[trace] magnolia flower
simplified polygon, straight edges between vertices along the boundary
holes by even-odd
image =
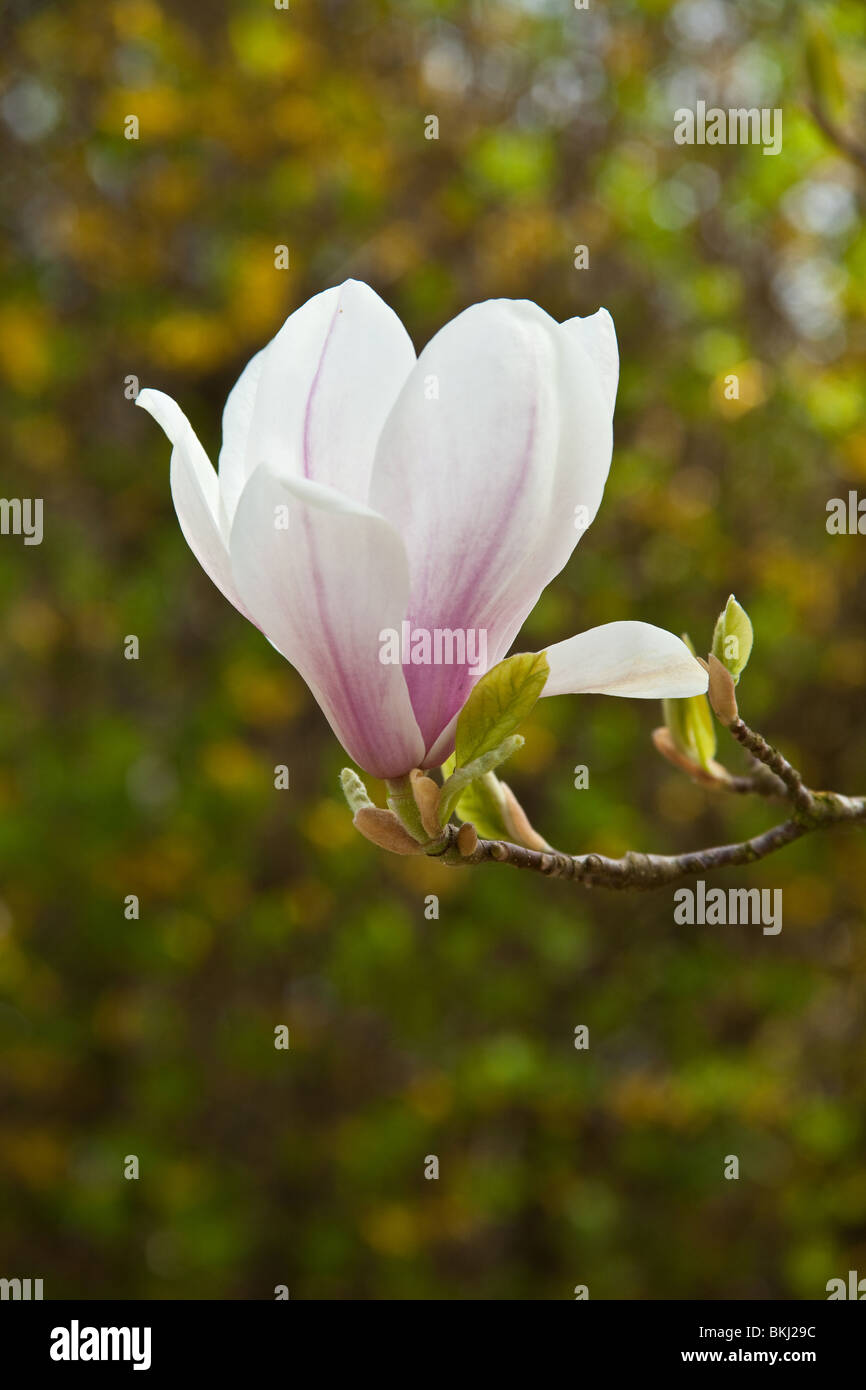
[[[172,442],[171,489],[183,536],[213,582],[302,675],[340,742],[360,767],[379,778],[441,764],[453,750],[456,717],[481,672],[503,659],[542,591],[563,566],[599,507],[611,459],[618,358],[613,322],[606,310],[559,324],[530,301],[493,300],[471,306],[440,330],[418,357],[398,316],[365,284],[349,281],[317,295],[290,316],[271,342],[250,361],[227,399],[217,474],[179,405],[158,390],[142,389],[136,401],[153,415]],[[547,648],[550,672],[543,695],[590,692],[647,698],[690,697],[707,689],[707,674],[677,636],[642,622],[619,621],[574,636]],[[383,656],[383,633],[483,633],[461,660],[421,661]]]

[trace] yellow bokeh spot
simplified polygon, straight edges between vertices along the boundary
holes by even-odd
[[[710,389],[710,400],[717,413],[733,418],[741,416],[760,405],[767,399],[768,385],[766,369],[759,361],[753,359],[738,363],[715,377]]]
[[[262,757],[256,755],[244,744],[238,740],[226,739],[208,745],[204,750],[202,757],[203,770],[208,779],[224,791],[230,792],[250,790],[271,774]]]
[[[58,612],[42,599],[24,598],[12,606],[7,617],[7,633],[17,646],[33,655],[43,655],[55,645],[61,633],[62,623]]]
[[[525,739],[525,744],[515,756],[515,766],[519,768],[522,775],[531,776],[539,773],[549,767],[558,750],[557,740],[548,728],[540,724],[529,723],[522,727],[521,732]],[[501,769],[505,780],[509,781],[507,764]]]
[[[290,266],[284,270],[277,268],[275,247],[279,244],[288,245],[276,236],[269,241],[245,242],[235,250],[231,273],[231,295],[229,311],[236,330],[251,341],[263,335],[272,335],[280,326],[291,300],[292,271]]]
[[[111,17],[115,30],[119,36],[126,38],[140,38],[163,31],[165,26],[165,16],[162,10],[150,0],[122,0],[112,7]]]
[[[284,78],[303,70],[309,81],[309,68],[315,53],[290,22],[284,22],[289,16],[281,16],[272,6],[267,12],[247,12],[233,18],[229,24],[230,39],[241,68],[256,76]]]
[[[12,1176],[14,1181],[33,1191],[41,1191],[55,1186],[62,1179],[66,1165],[66,1155],[59,1141],[54,1134],[44,1130],[19,1130],[0,1137],[0,1168],[5,1168]]]
[[[860,429],[849,435],[842,445],[842,453],[847,466],[846,471],[849,476],[856,480],[862,479],[866,480],[866,429]]]
[[[634,1072],[616,1084],[611,1099],[611,1108],[616,1115],[630,1126],[636,1124],[661,1125],[676,1129],[686,1126],[692,1117],[691,1108],[685,1096],[676,1092],[670,1078],[655,1076],[647,1072]]]
[[[134,115],[138,120],[139,140],[162,139],[189,130],[198,130],[198,115],[195,102],[185,95],[168,86],[154,87],[134,89],[116,89],[108,93],[99,116],[99,124],[103,133],[124,137],[127,118]],[[130,140],[134,148],[136,141]]]
[[[271,128],[279,132],[291,132],[292,149],[302,149],[328,143],[328,134],[321,102],[300,93],[291,93],[274,102],[270,114]],[[341,150],[343,159],[354,169],[348,150]]]
[[[403,856],[381,851],[386,866],[395,876],[399,876],[411,890],[425,896],[431,894],[443,898],[459,891],[467,876],[445,870],[435,857],[430,857],[424,854]]]
[[[479,256],[482,263],[487,285],[499,285],[505,288],[515,287],[532,273],[533,268],[544,262],[561,239],[561,230],[545,207],[519,208],[510,215],[499,211],[482,226],[479,242]],[[582,240],[588,244],[591,235],[582,228]]]
[[[142,194],[155,214],[176,219],[195,209],[202,196],[200,175],[195,165],[188,161],[177,161],[173,163],[162,163],[150,170],[142,188]]]
[[[382,276],[396,278],[407,274],[418,266],[424,254],[424,246],[418,228],[407,222],[395,222],[388,227],[376,238],[374,252],[379,271]]]
[[[148,336],[148,349],[151,355],[163,365],[183,369],[211,367],[221,362],[231,349],[231,343],[226,322],[221,318],[192,311],[179,311],[162,318],[153,326]]]
[[[447,1076],[438,1072],[432,1072],[419,1077],[411,1083],[407,1095],[408,1102],[413,1109],[426,1120],[435,1121],[443,1118],[452,1109],[453,1088]]]
[[[416,1249],[418,1242],[417,1224],[413,1214],[408,1207],[394,1203],[374,1209],[362,1219],[362,1232],[368,1244],[381,1253],[393,1256],[405,1256],[410,1254]]]
[[[352,815],[345,801],[341,804],[334,799],[326,798],[317,802],[304,820],[303,827],[305,835],[316,847],[324,850],[342,848],[354,841],[357,833],[352,822]]]
[[[176,837],[163,837],[139,848],[137,853],[118,856],[108,864],[98,867],[105,880],[113,883],[117,892],[122,895],[128,894],[130,882],[135,884],[135,892],[142,898],[168,896],[178,891],[190,878],[198,862],[197,852],[191,844]]]
[[[304,687],[287,666],[268,669],[237,661],[226,672],[225,680],[232,705],[248,723],[258,726],[272,726],[295,716],[304,704]]]
[[[38,472],[55,473],[67,459],[69,451],[69,437],[62,420],[45,415],[26,415],[10,423],[10,434],[16,453]]]
[[[11,303],[0,308],[0,376],[4,377],[13,388],[25,393],[33,393],[43,387],[49,377],[51,364],[49,327],[45,313],[39,306]]]
[[[779,540],[756,555],[755,563],[762,582],[770,592],[784,595],[795,611],[797,617],[814,619],[820,617],[827,621],[836,613],[839,600],[838,593],[826,581],[826,570],[817,562]]]

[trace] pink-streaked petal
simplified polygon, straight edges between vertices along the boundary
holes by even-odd
[[[459,715],[459,711],[452,718],[428,749],[420,766],[427,769],[441,766],[454,751],[455,746],[456,726]]]
[[[516,568],[504,599],[510,607],[510,617],[503,623],[490,653],[491,665],[504,658],[544,588],[565,566],[578,542],[597,514],[610,466],[613,442],[612,421],[618,375],[618,351],[612,318],[604,308],[588,318],[575,318],[557,326],[561,422],[555,501],[534,544],[528,546],[522,563]]]
[[[399,634],[408,592],[408,566],[402,540],[387,521],[329,488],[302,478],[284,478],[264,465],[255,470],[238,502],[230,543],[233,576],[241,596],[266,636],[303,676],[344,748],[363,769],[377,777],[401,776],[420,762],[425,747],[412,710],[401,665],[381,663],[381,630],[390,628]],[[281,508],[288,507],[288,530],[274,524],[285,517]]]
[[[245,617],[249,615],[237,592],[231,572],[226,535],[220,523],[219,490],[217,476],[189,421],[174,400],[161,391],[147,388],[138,393],[135,403],[148,411],[161,427],[173,445],[170,467],[170,482],[173,501],[183,535],[204,570],[223,594]]]
[[[375,461],[370,496],[371,506],[391,520],[406,540],[412,578],[408,617],[414,627],[486,630],[489,665],[502,657],[546,584],[561,569],[600,503],[612,449],[611,407],[583,343],[530,302],[498,300],[473,306],[443,328],[422,353],[385,424]],[[418,722],[430,747],[463,703],[476,677],[465,667],[408,667],[406,674]],[[582,506],[581,527],[575,527],[575,507]]]
[[[259,464],[266,461],[276,470],[315,481],[366,502],[373,457],[384,420],[415,361],[414,347],[398,316],[365,284],[351,280],[311,298],[290,316],[275,337],[246,369],[227,404],[228,432],[220,458],[220,471],[228,513],[232,515],[242,488]]]
[[[666,630],[638,621],[619,621],[594,628],[546,648],[550,672],[541,697],[570,693],[597,693],[646,699],[681,698],[704,693],[708,685],[707,673],[682,640]]]

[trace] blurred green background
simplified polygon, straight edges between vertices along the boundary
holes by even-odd
[[[827,1279],[866,1268],[864,847],[862,832],[816,835],[752,869],[717,875],[715,885],[783,888],[785,928],[674,926],[672,892],[605,896],[495,866],[465,872],[382,854],[354,834],[336,779],[344,758],[301,680],[213,588],[184,544],[170,504],[166,440],[123,393],[128,374],[177,397],[215,460],[223,399],[247,359],[308,296],[351,275],[369,281],[404,318],[417,347],[466,304],[491,296],[531,297],[560,319],[607,305],[617,325],[623,362],[613,470],[599,517],[528,623],[518,646],[532,650],[595,624],[631,616],[689,633],[702,649],[730,589],[754,618],[756,647],[739,692],[743,715],[794,758],[813,785],[866,791],[864,539],[826,534],[826,500],[866,486],[863,175],[845,134],[866,141],[862,0],[800,6],[780,0],[624,0],[575,11],[569,0],[293,0],[287,13],[262,0],[5,5],[0,342],[4,496],[45,498],[44,544],[1,537],[3,716],[0,726],[0,1275],[44,1277],[46,1297],[269,1298],[280,1283],[296,1298],[569,1299],[580,1282],[597,1298],[824,1298]],[[678,851],[756,832],[777,812],[699,790],[651,749],[656,704],[589,697],[542,701],[507,775],[542,832],[564,849]],[[673,110],[696,100],[784,109],[784,152],[674,145]],[[290,766],[291,790],[274,790],[274,764]],[[740,1181],[723,1180],[726,1154],[740,1156]],[[140,637],[140,660],[123,659],[125,635]],[[574,790],[574,765],[590,767],[590,789]],[[126,1154],[139,1155],[140,1180],[123,1179]],[[290,1027],[291,1050],[274,1050],[276,1025]],[[290,246],[290,270],[274,270],[277,243]],[[439,1156],[440,1180],[423,1179],[426,1154]],[[573,1049],[576,1025],[589,1025],[590,1050]],[[439,920],[424,919],[426,894],[440,895]],[[123,138],[126,115],[140,117],[139,141]],[[426,115],[439,116],[440,140],[424,140]],[[740,375],[740,400],[723,396],[729,372]],[[574,246],[589,246],[590,268],[574,269]],[[140,920],[123,917],[131,893],[141,896]]]

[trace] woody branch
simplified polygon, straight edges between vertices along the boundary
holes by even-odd
[[[556,850],[531,849],[502,840],[480,839],[470,854],[462,854],[457,844],[457,828],[451,826],[441,857],[449,865],[469,865],[489,862],[509,864],[551,877],[569,879],[589,887],[642,890],[670,885],[706,871],[757,862],[798,839],[819,829],[866,823],[866,797],[850,797],[834,792],[809,790],[798,771],[778,751],[737,716],[727,724],[732,737],[751,753],[759,768],[772,775],[772,782],[764,782],[758,777],[735,779],[729,789],[741,792],[751,790],[758,794],[778,794],[790,804],[792,813],[788,819],[750,839],[673,856],[634,852],[617,859],[597,854],[573,855]]]

